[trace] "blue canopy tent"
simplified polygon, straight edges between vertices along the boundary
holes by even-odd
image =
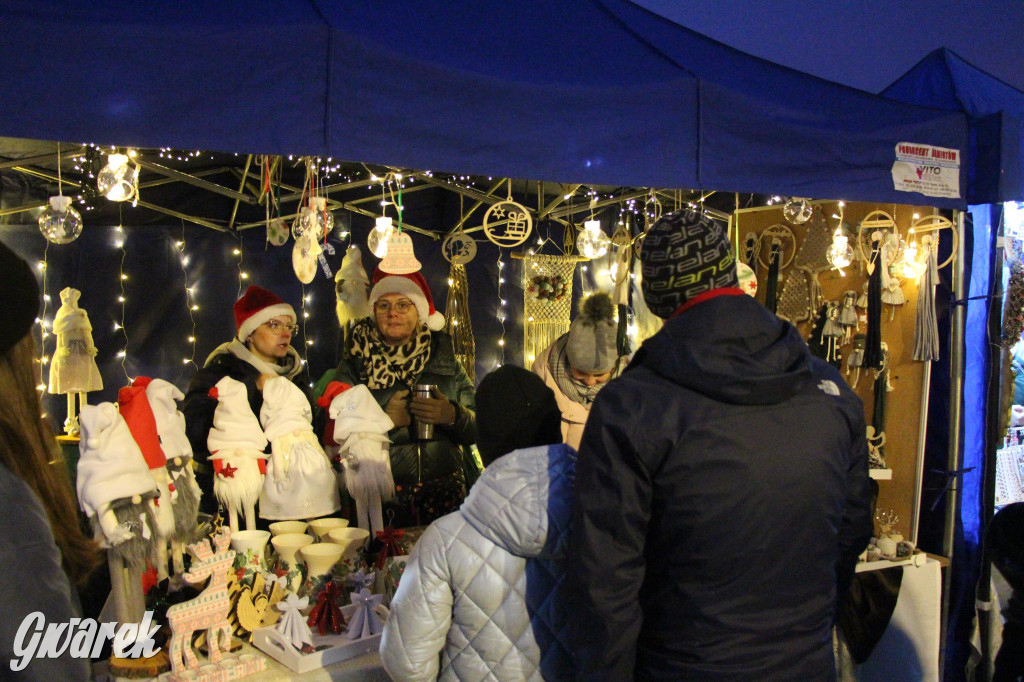
[[[0,136],[261,154],[314,155],[400,167],[592,185],[700,189],[964,208],[968,177],[961,173],[959,196],[933,197],[895,190],[892,175],[896,147],[901,141],[968,152],[968,124],[963,112],[902,103],[826,81],[746,55],[623,0],[526,0],[514,3],[444,2],[369,3],[350,0],[223,0],[216,2],[100,3],[45,0],[22,5],[0,0],[0,61],[6,68],[0,80]],[[156,346],[170,332],[154,325],[152,333],[134,332],[133,346]],[[204,307],[227,310],[236,292],[229,288]],[[156,376],[176,376],[180,365],[150,369]]]
[[[901,104],[774,65],[729,48],[623,0],[498,3],[455,2],[369,3],[346,0],[229,0],[213,3],[71,3],[51,1],[0,9],[3,28],[0,134],[12,137],[253,153],[311,155],[462,173],[621,186],[694,188],[903,203],[920,202],[920,194],[895,191],[891,174],[897,142],[909,142],[965,150],[967,127],[963,115]],[[963,207],[961,197],[933,197],[926,202],[944,208]]]
[[[962,441],[956,444],[963,460],[949,463],[948,468],[965,470],[958,501],[946,509],[947,521],[932,520],[932,526],[946,526],[945,551],[960,557],[951,572],[952,589],[946,591],[951,604],[948,644],[952,655],[947,658],[947,673],[957,679],[962,673],[970,652],[966,646],[975,614],[975,588],[980,602],[988,601],[989,571],[983,559],[983,537],[992,513],[995,471],[995,450],[1002,441],[999,390],[1003,364],[999,349],[1003,287],[1000,256],[996,244],[1002,202],[1024,199],[1024,93],[972,65],[952,51],[944,48],[933,51],[880,94],[899,101],[966,113],[971,129],[967,192],[973,248],[964,266],[968,287],[961,303],[966,305],[966,327],[964,331],[963,422]],[[932,437],[925,455],[930,468],[946,469],[948,442]]]

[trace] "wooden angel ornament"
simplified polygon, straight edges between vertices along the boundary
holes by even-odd
[[[264,451],[268,442],[259,421],[250,408],[245,385],[230,377],[223,377],[210,391],[210,395],[219,401],[214,416],[214,424],[209,433],[207,442],[214,471],[214,492],[219,501],[228,509],[231,532],[238,532],[238,514],[244,514],[247,529],[256,530],[256,514],[255,507],[261,493],[266,469],[266,455]]]
[[[104,388],[95,358],[98,353],[93,341],[91,324],[87,312],[77,305],[81,294],[79,290],[69,287],[60,291],[61,305],[54,318],[53,331],[56,336],[56,346],[50,367],[48,393],[67,395],[67,417],[64,431],[70,435],[79,435],[78,413],[87,400],[86,393]],[[76,395],[78,399],[78,409],[76,410]]]

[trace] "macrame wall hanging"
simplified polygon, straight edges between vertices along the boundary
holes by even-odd
[[[532,363],[535,357],[569,329],[574,271],[578,262],[588,260],[580,256],[568,255],[516,254],[512,257],[523,259],[524,321],[524,336],[523,357],[526,364]]]
[[[471,381],[475,382],[475,343],[469,310],[468,295],[468,285],[465,266],[454,262],[450,266],[448,295],[446,300],[445,315],[446,322],[444,331],[452,337],[455,356]]]

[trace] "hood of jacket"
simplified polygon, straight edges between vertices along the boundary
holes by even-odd
[[[500,457],[487,467],[470,491],[459,512],[473,528],[491,542],[513,555],[525,558],[564,556],[571,506],[571,496],[576,452],[564,443],[516,450]]]
[[[675,383],[720,402],[745,405],[769,405],[783,402],[804,389],[813,379],[810,352],[796,328],[777,317],[756,300],[748,296],[723,295],[707,299],[668,320],[660,331],[644,343],[634,360],[642,359],[644,366]]]

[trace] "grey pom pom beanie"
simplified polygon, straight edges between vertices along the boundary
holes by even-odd
[[[613,369],[618,358],[617,349],[617,336],[618,326],[614,318],[614,306],[608,294],[600,292],[591,295],[582,304],[580,314],[570,327],[566,349],[570,365],[577,370],[587,372],[605,372]]]

